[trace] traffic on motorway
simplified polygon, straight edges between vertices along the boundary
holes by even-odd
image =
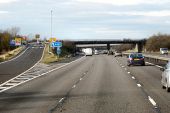
[[[78,57],[72,60],[69,58],[68,60],[62,61],[58,63],[44,64],[40,62],[34,63],[35,65],[28,70],[18,75],[9,76],[9,78],[4,78],[4,82],[1,83],[0,88],[0,98],[1,103],[0,105],[0,109],[3,113],[7,113],[14,112],[12,113],[25,112],[26,111],[17,106],[30,106],[26,110],[28,112],[34,113],[39,112],[45,113],[46,112],[54,113],[63,112],[69,113],[72,112],[74,113],[80,110],[81,112],[85,111],[90,112],[103,113],[105,110],[109,112],[115,112],[122,113],[121,109],[132,112],[138,112],[138,109],[141,113],[144,112],[149,113],[157,111],[166,113],[170,109],[166,106],[164,110],[160,109],[166,104],[168,104],[168,101],[164,103],[160,97],[157,93],[158,92],[167,97],[163,98],[170,98],[169,91],[170,82],[169,75],[170,71],[169,61],[165,67],[156,67],[156,65],[145,60],[144,54],[140,53],[132,52],[127,55],[122,52],[118,52],[116,51],[111,54],[110,55],[110,51],[105,54],[105,50],[94,50],[91,48],[87,48],[82,50],[82,52],[77,53]],[[0,65],[1,66],[6,65],[10,66],[12,62],[13,63],[17,63],[23,57],[28,56],[27,51],[17,58],[13,60]],[[131,108],[132,106],[136,106],[137,102],[143,108],[137,107],[140,109],[130,108],[124,108],[124,103],[130,103]],[[94,103],[95,105],[96,101],[107,102],[106,105],[108,106],[98,103],[100,107],[96,106],[96,110],[92,110],[93,106],[90,105]],[[34,44],[29,46],[29,48],[36,49],[43,49],[39,45]],[[29,105],[40,106],[47,106],[43,108],[39,107],[32,107]],[[119,102],[121,102],[119,106],[114,106]],[[157,91],[155,92],[151,87],[154,87]],[[51,95],[50,97],[45,97],[46,94]],[[136,95],[138,99],[132,98]],[[122,94],[123,90],[127,95]],[[15,100],[11,104],[11,99]],[[35,54],[32,50],[31,55]],[[119,82],[123,85],[118,86]],[[132,104],[131,102],[135,101],[135,104]],[[7,103],[10,106],[5,107]],[[111,109],[112,107],[117,109],[115,110]],[[38,99],[35,103],[34,99]],[[133,79],[129,79],[128,75],[129,76]],[[166,89],[166,92],[162,89]],[[106,73],[106,75],[101,73]],[[58,101],[56,104],[56,99]],[[55,100],[53,96],[56,98]],[[120,99],[117,97],[121,97]],[[43,103],[40,101],[44,101]],[[24,100],[20,99],[23,98]]]
[[[170,113],[170,56],[169,52],[170,48],[170,0],[0,0],[0,113]]]

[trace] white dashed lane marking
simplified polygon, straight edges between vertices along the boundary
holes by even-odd
[[[141,87],[141,84],[137,84],[138,87]]]
[[[145,62],[145,63],[153,65],[159,68],[164,68],[162,66],[156,65],[152,63],[148,62]]]
[[[75,88],[77,86],[75,85],[74,84],[72,88]]]
[[[153,106],[157,106],[155,101],[149,96],[148,97],[149,100]]]
[[[135,79],[134,75],[133,77],[132,75],[132,79]]]

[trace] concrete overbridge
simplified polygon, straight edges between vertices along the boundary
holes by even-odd
[[[143,49],[146,42],[146,40],[90,40],[86,41],[74,41],[74,43],[78,48],[80,47],[81,49],[83,46],[81,46],[80,45],[86,45],[86,46],[84,46],[85,47],[87,47],[87,46],[88,45],[92,45],[93,43],[93,46],[101,44],[106,44],[107,48],[107,50],[110,50],[110,45],[113,44],[136,44],[137,46],[137,48],[138,52],[142,52]],[[78,47],[77,44],[78,46],[79,44],[79,47]]]

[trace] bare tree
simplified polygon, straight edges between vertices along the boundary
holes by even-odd
[[[7,32],[8,32],[13,36],[11,37],[16,37],[18,34],[20,30],[20,28],[18,27],[13,27],[7,30]]]

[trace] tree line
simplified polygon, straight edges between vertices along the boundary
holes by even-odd
[[[10,46],[9,42],[10,44],[10,40],[15,39],[15,37],[21,37],[18,35],[19,29],[18,27],[13,27],[9,29],[2,31],[4,30],[0,30],[0,54],[2,54],[8,51],[15,49],[17,47],[14,47]]]
[[[160,48],[168,48],[170,51],[170,35],[166,34],[163,34],[159,33],[157,34],[152,36],[147,39],[146,40],[145,46],[146,50],[147,51],[151,51],[156,52],[154,51],[159,51]],[[14,49],[17,47],[10,46],[10,40],[15,39],[15,37],[22,37],[18,35],[18,34],[20,30],[18,27],[13,27],[8,29],[3,31],[4,30],[0,30],[0,54],[5,53],[7,51],[9,51]],[[69,41],[64,41],[63,44],[64,47],[62,48],[64,49],[63,53],[66,54],[74,52],[74,44]],[[131,50],[135,48],[135,45],[133,44],[123,44],[115,46],[114,47],[115,49],[121,51]],[[124,39],[127,40],[131,40],[129,39]]]
[[[145,39],[146,41],[145,46],[144,46],[146,50],[146,52],[157,52],[161,49],[159,48],[168,48],[170,51],[170,35],[166,34],[163,34],[159,33],[151,36],[147,39]],[[123,51],[132,50],[137,46],[134,44],[123,44],[115,46],[114,47],[115,49],[119,51]],[[130,40],[129,38],[128,40]]]
[[[170,49],[170,35],[166,34],[159,34],[161,33],[154,35],[150,37],[149,36],[149,40],[148,38],[145,45],[145,47],[147,51],[151,51],[155,52],[160,50],[160,48],[166,48]]]

